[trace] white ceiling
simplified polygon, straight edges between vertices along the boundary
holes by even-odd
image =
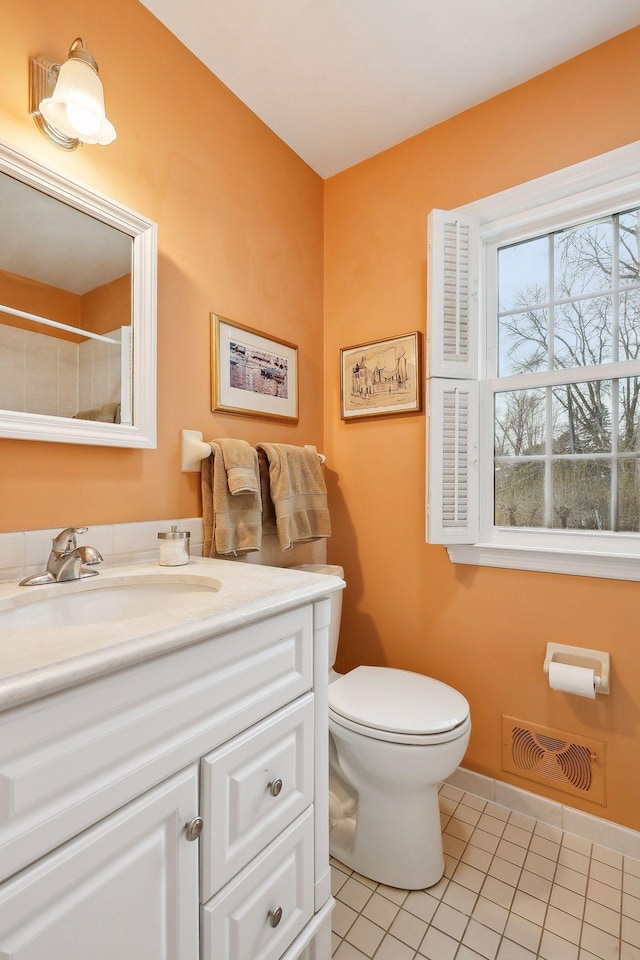
[[[544,71],[640,23],[640,0],[179,0],[141,0],[162,22],[283,140],[318,173],[325,178]]]

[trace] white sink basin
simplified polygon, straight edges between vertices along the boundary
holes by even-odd
[[[187,612],[193,607],[199,609],[214,597],[222,585],[217,581],[203,582],[202,578],[185,575],[161,576],[147,574],[101,580],[95,579],[45,586],[23,587],[24,594],[0,611],[0,628],[21,627],[67,627],[114,622],[148,616]]]

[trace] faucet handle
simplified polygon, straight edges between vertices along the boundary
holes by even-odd
[[[55,552],[63,554],[72,552],[77,546],[76,535],[85,533],[89,529],[86,527],[74,528],[68,527],[59,533],[52,541],[52,548]]]

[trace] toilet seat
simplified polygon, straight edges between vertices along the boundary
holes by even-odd
[[[470,725],[469,704],[458,691],[441,682],[414,672],[382,667],[360,666],[329,685],[329,715],[332,722],[371,738],[385,741],[426,746],[453,740],[466,734]]]

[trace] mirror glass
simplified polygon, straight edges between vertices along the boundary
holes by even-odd
[[[155,225],[111,201],[40,167],[5,146],[0,157],[0,412],[0,435],[73,442],[133,446],[155,446]]]

